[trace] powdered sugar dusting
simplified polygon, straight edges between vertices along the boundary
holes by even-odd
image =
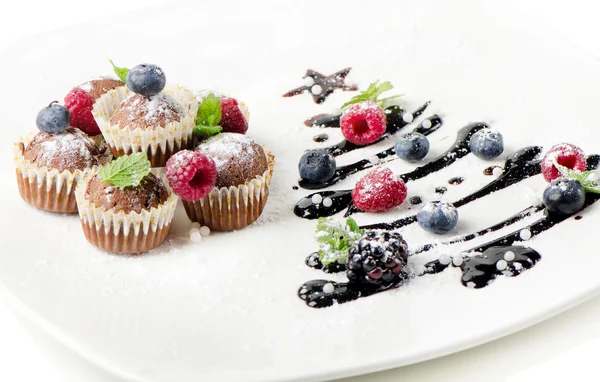
[[[78,129],[72,128],[61,134],[52,135],[41,133],[36,136],[27,148],[25,153],[25,157],[39,165],[56,168],[60,171],[90,168],[98,163],[96,156],[99,154],[94,141]]]

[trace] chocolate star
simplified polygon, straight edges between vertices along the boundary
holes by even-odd
[[[345,79],[352,68],[346,68],[329,76],[325,76],[320,73],[310,69],[309,68],[303,78],[311,77],[314,83],[311,85],[305,85],[291,90],[283,95],[283,97],[289,97],[304,93],[305,92],[310,92],[316,104],[323,103],[329,95],[333,93],[336,89],[340,89],[344,91],[354,91],[359,89],[356,85],[345,85]]]

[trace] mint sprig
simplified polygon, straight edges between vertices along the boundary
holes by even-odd
[[[583,185],[585,192],[600,193],[600,174],[596,171],[590,171],[580,172],[576,170],[570,169],[568,167],[561,165],[555,160],[554,163],[555,167],[558,169],[562,176],[573,179],[577,180]]]
[[[196,121],[196,126],[194,129],[194,133],[199,136],[206,138],[216,135],[222,132],[222,128],[219,124],[222,118],[222,111],[220,99],[210,92],[202,101],[198,109]]]
[[[142,179],[150,173],[150,162],[145,153],[135,153],[130,155],[120,157],[101,167],[98,174],[102,181],[103,182],[107,182],[117,187],[122,188],[132,186],[134,187],[139,185]]]
[[[370,84],[368,88],[357,95],[353,97],[341,107],[343,109],[350,105],[366,101],[371,101],[377,103],[382,107],[384,107],[387,101],[401,97],[403,95],[397,95],[384,98],[379,98],[383,93],[393,89],[392,85],[389,81],[381,82],[377,81]]]
[[[336,262],[344,262],[348,256],[348,251],[352,244],[359,240],[364,231],[360,229],[358,225],[352,218],[348,218],[345,223],[331,218],[320,218],[317,223],[315,234],[319,249],[318,250],[320,260],[323,265],[327,265]]]
[[[117,76],[122,82],[126,82],[127,74],[129,73],[130,69],[123,67],[117,67],[111,59],[108,60],[111,64],[113,68],[114,72]]]

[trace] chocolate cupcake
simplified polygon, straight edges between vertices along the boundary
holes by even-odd
[[[159,246],[164,242],[169,232],[177,201],[177,197],[169,191],[161,179],[150,172],[150,163],[142,152],[119,158],[99,170],[97,174],[92,175],[87,182],[76,189],[76,196],[83,230],[87,240],[97,247],[111,252],[132,254],[146,252]]]
[[[274,166],[274,157],[261,146],[248,137],[240,134],[230,133],[223,133],[207,139],[196,148],[196,153],[211,159],[214,164],[216,175],[214,186],[207,195],[200,198],[192,198],[182,197],[184,207],[189,218],[193,221],[209,227],[211,230],[228,231],[244,228],[254,222],[261,215],[268,197],[271,178]],[[167,175],[176,193],[179,189],[178,166],[182,166],[175,157],[167,166]],[[192,177],[190,184],[194,182]]]
[[[126,85],[109,91],[98,98],[94,104],[92,113],[112,153],[117,157],[137,152],[145,152],[153,167],[163,167],[168,159],[177,151],[191,147],[193,143],[193,134],[198,106],[196,98],[192,92],[180,86],[165,86],[165,75],[156,65],[143,64],[132,68],[127,77]]]
[[[38,208],[49,211],[67,213],[78,212],[74,193],[75,187],[84,177],[88,173],[94,170],[104,159],[94,141],[78,129],[68,127],[70,120],[70,115],[66,108],[54,103],[42,110],[38,116],[38,128],[43,131],[36,134],[30,134],[15,143],[14,148],[17,180],[21,197],[28,203]]]

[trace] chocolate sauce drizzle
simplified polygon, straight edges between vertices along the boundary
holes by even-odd
[[[370,159],[364,159],[351,164],[340,167],[337,168],[333,176],[325,182],[314,182],[302,179],[298,181],[299,186],[306,189],[322,189],[333,185],[353,174],[358,172],[375,166],[380,163],[381,160],[392,157],[386,161],[394,160],[398,158],[395,154],[396,153],[393,147],[373,155]],[[437,114],[425,119],[431,122],[430,128],[424,128],[422,122],[413,131],[427,136],[438,130],[441,127],[443,123],[441,119]],[[373,160],[376,156],[377,160]]]
[[[319,143],[321,143],[327,141],[329,138],[330,137],[326,134],[318,134],[313,137],[313,141]]]
[[[434,191],[435,191],[435,193],[442,195],[448,190],[447,187],[441,186],[440,187],[436,187]]]
[[[314,82],[311,86],[306,85],[293,89],[284,94],[283,97],[290,97],[301,94],[306,92],[311,94],[315,103],[320,104],[324,102],[336,89],[340,89],[344,91],[355,91],[359,88],[355,85],[345,85],[345,79],[352,68],[346,68],[328,76],[326,76],[320,73],[310,69],[307,70],[305,75],[303,78],[311,77]],[[312,87],[316,85],[320,86],[321,90],[320,93],[316,94],[312,93]]]
[[[487,176],[489,176],[493,175],[494,169],[497,168],[502,168],[499,166],[490,166],[483,170],[483,174]]]
[[[448,184],[453,185],[457,185],[461,184],[464,180],[464,178],[462,177],[454,177],[448,180]]]
[[[340,120],[341,114],[333,115],[335,114],[318,114],[304,121],[304,125],[311,127],[329,127],[340,128]]]

